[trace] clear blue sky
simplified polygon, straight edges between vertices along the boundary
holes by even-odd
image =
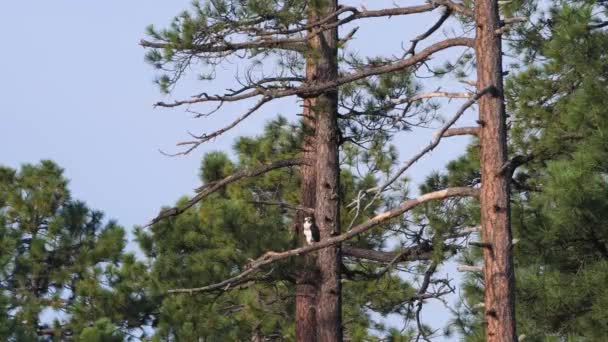
[[[145,223],[156,214],[160,206],[173,203],[180,196],[189,194],[198,185],[197,176],[199,161],[205,151],[229,148],[235,136],[256,134],[265,120],[281,113],[290,116],[298,110],[288,100],[271,106],[230,133],[184,157],[169,158],[159,154],[158,149],[171,150],[176,142],[187,137],[186,131],[207,132],[237,115],[243,106],[230,107],[231,111],[220,112],[210,121],[195,120],[182,110],[164,110],[151,108],[154,102],[164,98],[153,83],[154,70],[143,61],[144,51],[138,44],[148,24],[166,25],[175,14],[188,7],[190,0],[71,1],[56,0],[52,1],[4,1],[0,3],[0,30],[3,34],[0,67],[3,78],[0,85],[0,163],[16,168],[23,163],[35,163],[42,159],[52,159],[65,168],[74,197],[84,200],[93,208],[103,210],[109,218],[115,218],[128,229],[135,225]],[[350,46],[369,55],[400,51],[400,41],[406,42],[430,24],[429,16],[413,18],[396,18],[363,24]],[[408,174],[415,180],[421,180],[429,171],[440,169],[444,163],[462,153],[466,138],[451,139]],[[185,82],[173,96],[180,97],[202,91],[219,92],[228,87],[235,68],[220,69],[220,79],[212,84]],[[411,155],[430,140],[431,130],[422,130],[399,138],[397,142],[402,158]],[[449,105],[445,116],[451,115],[454,107]],[[374,8],[379,2],[370,2],[365,7]],[[427,315],[431,317],[436,314],[432,309]],[[475,115],[471,111],[468,121]]]

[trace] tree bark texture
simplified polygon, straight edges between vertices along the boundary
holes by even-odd
[[[503,88],[501,38],[497,31],[500,26],[497,0],[477,0],[475,4],[476,36],[475,49],[477,65],[477,91],[493,86],[493,90],[479,99],[479,121],[480,159],[482,182],[480,195],[481,215],[481,235],[483,242],[489,243],[483,252],[484,262],[483,268],[485,291],[484,299],[486,327],[485,326],[486,341],[517,341],[515,326],[514,293],[514,277],[512,257],[512,239],[510,219],[510,199],[509,188],[510,174],[501,171],[507,160],[506,121]]]
[[[337,116],[338,112],[338,90],[334,88],[320,94],[315,98],[315,102],[311,109],[316,119],[315,141],[316,153],[316,184],[315,223],[319,229],[321,241],[340,233],[339,210],[339,199],[338,195],[340,170],[338,160],[339,140]],[[317,251],[317,264],[320,276],[316,304],[317,342],[329,342],[342,341],[341,298],[340,266],[341,262],[340,246],[331,246]],[[309,43],[312,49],[309,57],[315,65],[315,69],[312,82],[329,82],[338,78],[337,52],[338,34],[336,28],[317,33],[313,32],[309,33]],[[337,0],[325,0],[311,3],[309,22],[313,22],[337,10]]]
[[[318,274],[316,263],[316,253],[310,253],[302,257],[303,261],[301,269],[297,270],[295,327],[296,341],[305,342],[316,342],[317,334],[316,309]],[[316,161],[315,144],[315,120],[310,110],[314,103],[314,98],[304,100],[304,106],[302,123],[305,134],[303,144],[303,157]],[[301,165],[300,170],[301,184],[300,188],[301,192],[301,201],[299,205],[310,208],[314,208],[316,199],[316,164],[310,165]],[[295,217],[295,222],[299,245],[302,246],[306,245],[306,240],[303,234],[303,229],[302,225],[305,217],[311,215],[298,210]],[[306,70],[307,78],[311,78],[315,73],[315,65],[307,60],[307,66]]]

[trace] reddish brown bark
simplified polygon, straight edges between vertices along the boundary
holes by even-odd
[[[500,27],[499,22],[498,6],[496,0],[477,0],[475,4],[476,32],[477,90],[494,87],[493,91],[481,97],[479,101],[480,143],[480,158],[482,181],[480,196],[482,239],[489,244],[484,249],[484,268],[485,299],[486,341],[516,341],[514,299],[514,279],[512,257],[512,238],[510,222],[509,174],[501,171],[507,160],[506,124],[503,89],[501,39],[497,31]]]
[[[337,87],[326,91],[317,96],[311,110],[315,114],[316,122],[316,187],[315,222],[319,230],[321,241],[340,233],[339,210],[339,164],[338,159],[339,139],[337,118],[338,110],[338,96]],[[341,289],[340,274],[341,256],[339,244],[319,250],[317,254],[317,264],[320,276],[317,297],[316,317],[317,327],[317,342],[342,341],[341,300]],[[322,32],[309,35],[309,42],[312,48],[312,53],[310,58],[314,60],[316,71],[314,82],[324,83],[333,81],[338,78],[337,60],[337,46],[338,38],[337,29],[333,28]],[[327,0],[312,6],[309,21],[314,22],[337,10],[337,0]]]
[[[318,274],[316,264],[316,253],[311,253],[304,256],[301,270],[299,271],[296,288],[296,341],[309,342],[316,341],[317,335],[316,309]],[[314,99],[306,99],[304,103],[303,119],[302,122],[305,135],[303,143],[303,156],[312,160],[316,160],[315,145],[315,119],[310,110],[314,104]],[[316,199],[316,165],[304,165],[300,168],[301,184],[301,205],[310,208],[314,208]],[[305,217],[311,215],[298,210],[295,219],[298,235],[298,241],[300,246],[307,245],[302,232],[302,223]],[[313,78],[316,73],[315,64],[308,62],[306,72],[308,78]]]

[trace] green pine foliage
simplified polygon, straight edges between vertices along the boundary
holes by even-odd
[[[608,335],[608,293],[606,289],[608,258],[608,143],[606,136],[608,129],[608,54],[608,32],[593,28],[606,14],[606,5],[601,2],[556,2],[543,13],[533,4],[521,11],[531,11],[538,17],[536,26],[520,29],[516,36],[532,38],[516,40],[515,47],[528,58],[529,64],[524,65],[506,84],[508,111],[510,115],[510,155],[531,159],[515,171],[512,186],[512,225],[516,242],[514,247],[516,272],[518,333],[526,336],[526,341],[604,341]],[[483,341],[483,309],[476,304],[483,302],[483,282],[479,275],[468,274],[462,289],[466,300],[459,305],[454,322],[468,341]],[[476,179],[475,151],[473,146],[465,156],[450,164],[447,177],[464,184]],[[463,263],[475,264],[480,262],[480,250],[472,247],[460,256]]]
[[[18,171],[4,166],[0,168],[0,339],[7,341],[62,340],[66,338],[82,336],[106,336],[102,330],[107,330],[109,325],[115,324],[112,335],[114,340],[123,339],[122,331],[140,327],[146,322],[140,313],[142,301],[133,297],[136,279],[132,278],[129,268],[137,264],[132,256],[122,254],[125,243],[124,230],[113,221],[103,223],[103,213],[89,209],[83,202],[72,199],[62,169],[53,162],[46,160],[35,165],[25,164]],[[87,341],[111,341],[104,338],[93,339],[82,337]],[[98,331],[97,326],[105,328]]]
[[[138,240],[150,263],[152,292],[159,297],[154,340],[176,339],[181,340],[248,340],[255,336],[280,341],[294,340],[295,273],[298,269],[298,259],[289,260],[265,269],[257,275],[256,281],[219,292],[187,294],[167,294],[166,290],[197,287],[219,282],[244,270],[249,260],[256,258],[269,250],[280,251],[296,246],[292,220],[293,213],[281,206],[264,204],[258,202],[276,202],[299,203],[299,175],[296,169],[283,169],[234,183],[215,193],[192,209],[176,217],[154,224],[149,230],[142,228],[137,230]],[[369,330],[373,328],[377,335],[389,334],[387,328],[370,317],[371,312],[387,315],[393,313],[406,313],[406,303],[416,292],[411,285],[390,272],[382,278],[376,276],[382,268],[374,263],[346,261],[343,288],[346,334],[354,341],[372,341],[377,339]],[[219,152],[208,153],[203,159],[200,172],[201,180],[206,183],[221,179],[234,171],[278,159],[292,157],[299,152],[301,129],[280,118],[267,123],[263,136],[239,138],[234,145],[232,157]],[[347,205],[360,191],[376,184],[375,174],[355,175],[346,165],[341,174],[341,195]],[[386,235],[379,228],[351,242],[350,245],[380,249],[385,246]],[[342,224],[347,225],[353,221],[353,212],[345,207],[342,211]],[[364,211],[354,222],[361,222],[373,215],[376,206]]]

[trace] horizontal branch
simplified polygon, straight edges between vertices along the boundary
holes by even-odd
[[[399,16],[429,12],[434,10],[440,5],[442,5],[449,9],[451,7],[455,5],[458,9],[458,5],[447,0],[442,4],[438,4],[430,2],[423,5],[404,7],[398,7],[375,10],[359,9],[353,6],[341,6],[335,12],[327,14],[325,17],[321,18],[315,22],[292,29],[278,30],[272,30],[263,32],[260,36],[287,35],[312,30],[313,35],[348,23],[357,20],[369,18],[388,17]],[[336,20],[339,15],[350,12],[346,17]]]
[[[170,103],[159,102],[155,105],[165,107],[173,107],[195,103],[219,101],[233,102],[260,96],[264,96],[270,99],[276,99],[291,96],[312,97],[327,90],[334,89],[342,85],[354,82],[361,79],[369,77],[403,70],[415,65],[426,60],[432,55],[446,49],[459,46],[472,47],[474,43],[474,38],[451,38],[436,43],[422,50],[418,53],[400,61],[376,67],[369,67],[362,70],[345,75],[329,82],[308,84],[293,87],[275,88],[268,89],[260,88],[244,93],[232,96],[215,95],[211,96],[208,95],[198,96],[185,100],[177,101]]]
[[[483,270],[483,268],[479,266],[459,265],[461,266],[457,266],[457,271],[460,272],[482,272]]]
[[[414,95],[411,100],[414,101],[422,99],[435,98],[439,97],[452,99],[457,98],[464,98],[469,99],[474,96],[474,94],[470,92],[450,92],[437,91],[433,92],[425,93]]]
[[[172,208],[163,210],[159,215],[146,225],[147,228],[163,219],[176,216],[182,213],[213,193],[225,186],[246,177],[254,177],[276,169],[307,164],[311,164],[310,160],[303,158],[294,158],[281,160],[255,167],[239,171],[221,180],[211,182],[197,189],[198,194],[181,206],[177,206]]]
[[[384,251],[379,251],[368,249],[347,246],[343,246],[341,249],[343,256],[369,260],[381,263],[389,263],[393,261],[398,263],[399,262],[423,260],[427,260],[431,258],[433,249],[433,246],[428,244],[424,244],[417,246],[403,249],[399,251],[394,251],[390,252]]]
[[[202,44],[198,45],[194,44],[187,46],[181,46],[175,43],[153,42],[141,39],[139,45],[145,48],[162,49],[179,49],[186,50],[193,54],[206,53],[212,53],[233,52],[241,50],[264,49],[280,49],[292,51],[298,51],[303,52],[306,48],[306,38],[284,38],[280,39],[266,39],[244,42],[233,43],[225,41],[216,44],[212,43]]]
[[[218,283],[197,288],[173,290],[167,291],[170,293],[186,293],[205,292],[228,288],[242,283],[248,281],[249,275],[255,272],[262,267],[290,257],[303,255],[327,247],[337,245],[343,242],[363,233],[424,203],[434,200],[439,200],[454,197],[478,197],[479,193],[478,189],[466,187],[455,187],[424,194],[417,198],[408,200],[402,203],[397,207],[386,212],[377,215],[371,219],[356,226],[347,232],[337,236],[332,237],[310,245],[282,252],[274,252],[270,251],[247,265],[246,270],[235,276]]]
[[[588,30],[592,30],[599,29],[604,27],[608,27],[608,21],[602,21],[604,22],[594,23],[596,24],[591,24],[587,26]]]
[[[451,128],[446,130],[442,135],[444,137],[458,136],[465,135],[469,135],[478,136],[479,134],[479,127],[460,127],[458,128]]]

